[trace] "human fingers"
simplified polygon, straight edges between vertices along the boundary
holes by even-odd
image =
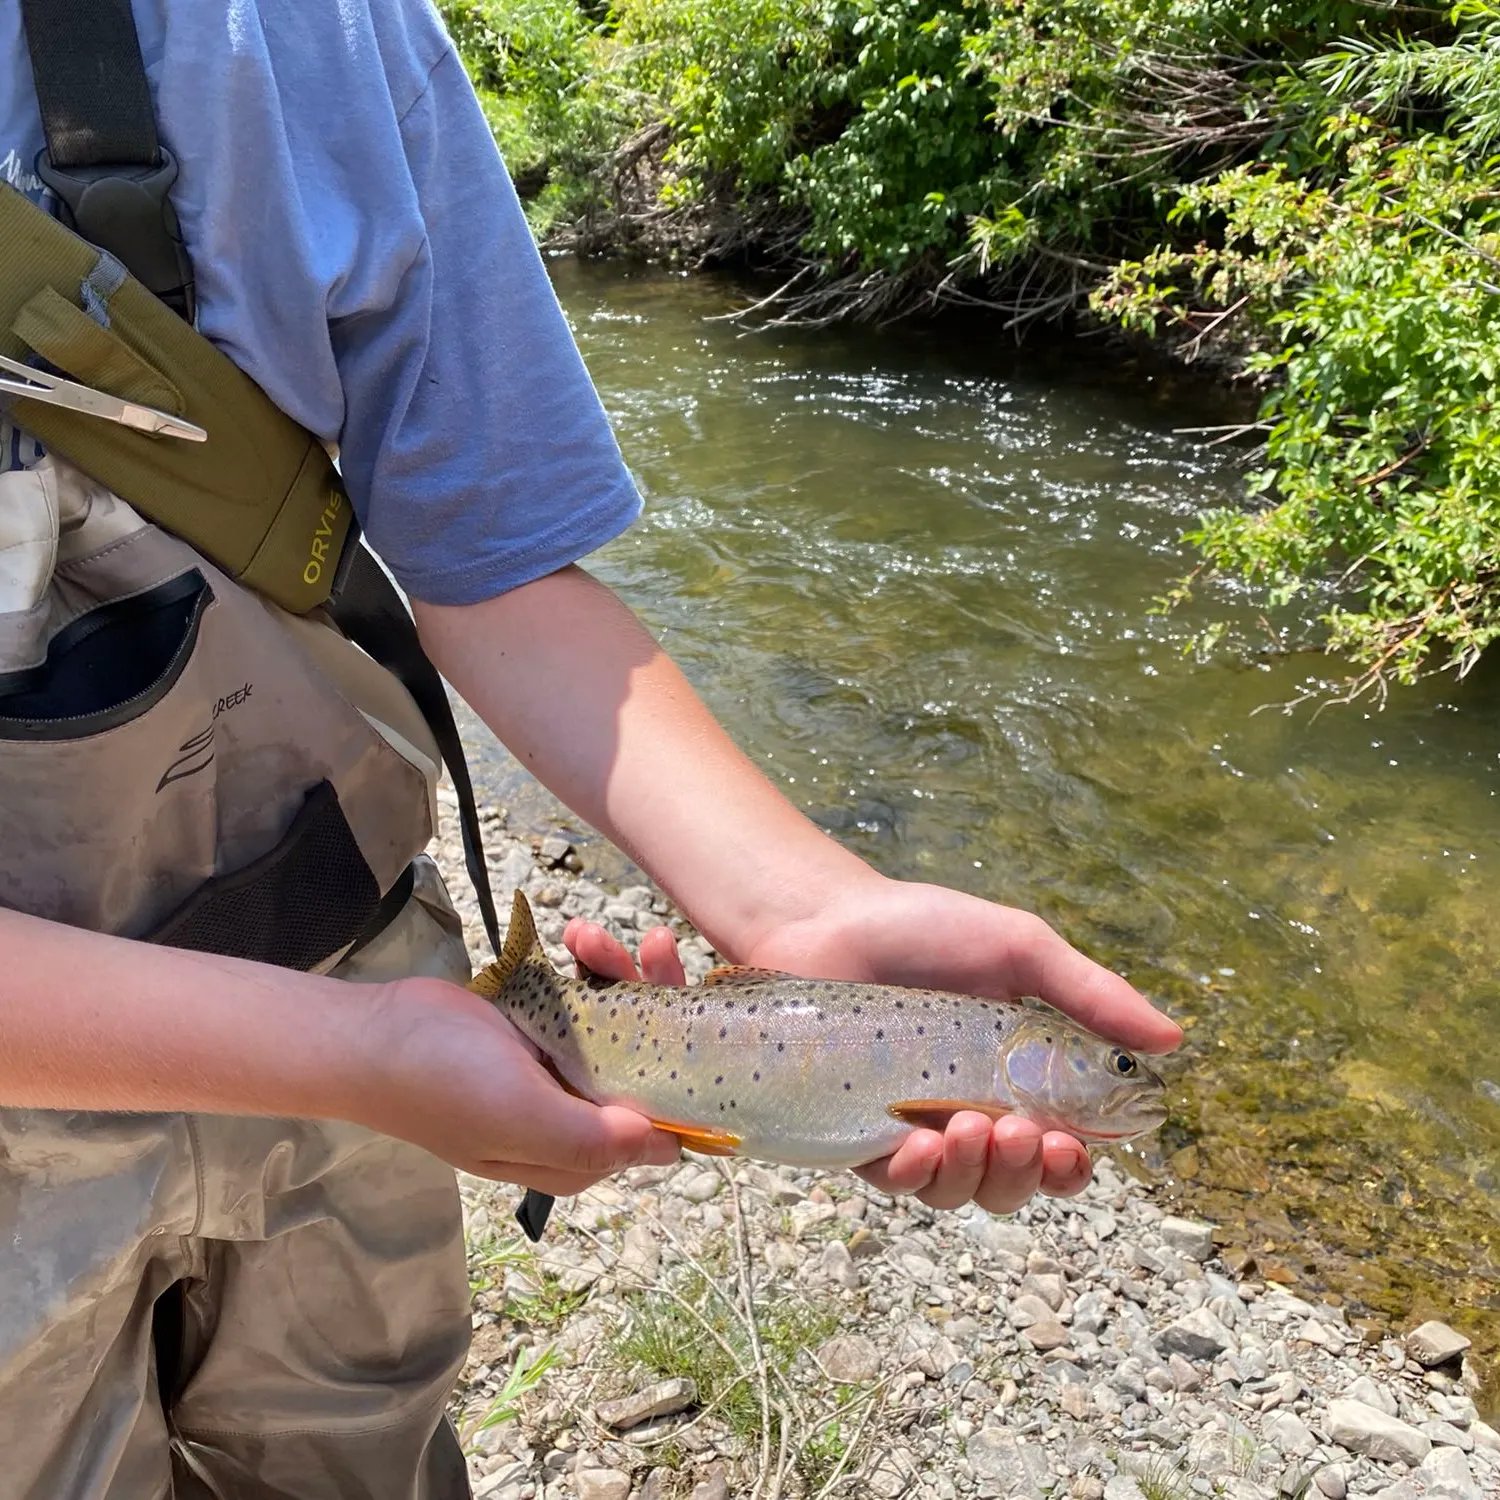
[[[995,1214],[1012,1214],[1037,1193],[1043,1178],[1043,1134],[1032,1121],[1010,1116],[993,1124],[990,1134],[985,1172],[973,1196],[975,1201],[988,1212]]]
[[[951,1118],[943,1131],[943,1152],[930,1183],[915,1195],[926,1205],[935,1209],[952,1209],[970,1201],[978,1190],[986,1173],[991,1137],[991,1121],[988,1116],[972,1111],[962,1111]]]
[[[681,986],[687,984],[686,974],[679,955],[675,936],[669,928],[663,926],[651,930],[643,936],[640,945],[640,962],[643,975],[648,983],[666,986]]]
[[[630,981],[639,979],[640,975],[628,950],[599,923],[574,917],[564,929],[563,942],[574,957],[594,973],[613,980]]]
[[[1089,1152],[1084,1144],[1064,1132],[1049,1132],[1043,1137],[1042,1150],[1043,1171],[1040,1192],[1053,1197],[1072,1197],[1081,1192],[1092,1178],[1092,1164]]]

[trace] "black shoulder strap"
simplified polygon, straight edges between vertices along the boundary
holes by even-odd
[[[169,197],[178,165],[158,139],[150,90],[129,0],[21,0],[47,147],[37,160],[37,174],[60,196],[79,235],[115,256],[140,281],[190,321],[193,314],[193,276]],[[375,558],[352,532],[341,559],[338,592],[329,602],[329,612],[346,635],[402,681],[426,719],[455,786],[466,862],[492,948],[498,955],[501,945],[473,789],[443,680],[422,649],[412,617]]]
[[[130,0],[20,0],[47,146],[36,161],[37,174],[63,203],[70,228],[116,257],[146,287],[191,321],[194,313],[193,276],[168,193],[177,176],[177,162],[158,140],[151,97]]]
[[[496,910],[489,880],[475,798],[462,744],[442,678],[422,648],[411,615],[379,562],[361,541],[353,537],[345,546],[348,565],[328,602],[329,613],[343,633],[401,681],[411,695],[433,735],[451,776],[459,805],[459,820],[467,870],[477,896],[489,942],[497,955],[501,947]]]

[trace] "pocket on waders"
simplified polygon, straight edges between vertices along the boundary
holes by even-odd
[[[437,760],[395,703],[370,706],[353,698],[369,658],[348,674],[329,665],[356,649],[326,626],[288,616],[230,579],[179,540],[145,524],[94,552],[66,547],[43,599],[22,617],[0,615],[0,905],[89,929],[305,969],[325,968],[380,921],[383,901],[434,833],[432,792]]]

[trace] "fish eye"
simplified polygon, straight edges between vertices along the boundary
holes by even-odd
[[[1137,1070],[1137,1062],[1129,1053],[1117,1048],[1111,1053],[1111,1063],[1115,1071],[1122,1076],[1129,1076]]]

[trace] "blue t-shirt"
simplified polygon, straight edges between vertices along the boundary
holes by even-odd
[[[409,595],[442,605],[478,602],[575,561],[625,529],[639,513],[640,500],[565,321],[470,83],[429,0],[133,0],[162,140],[181,163],[173,198],[197,277],[200,328],[296,420],[339,447],[341,468],[366,535]],[[40,201],[49,200],[31,170],[43,139],[18,4],[0,4],[0,176]],[[30,442],[0,419],[0,469],[29,461]]]

